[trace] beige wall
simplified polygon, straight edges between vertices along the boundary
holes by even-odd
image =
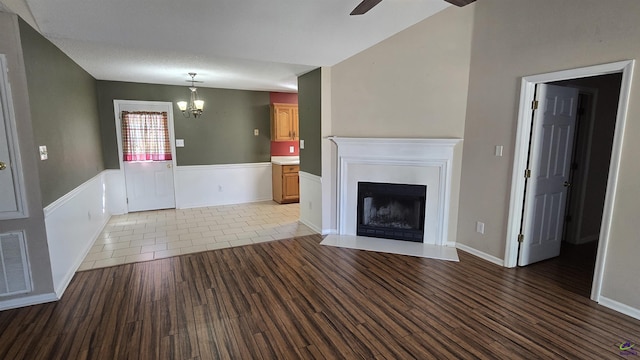
[[[336,65],[331,68],[331,136],[433,138],[444,137],[463,138],[471,44],[471,30],[473,22],[473,5],[464,8],[450,7],[430,18]],[[458,145],[454,161],[449,239],[455,242],[462,148]],[[335,198],[331,207],[335,208]],[[323,171],[323,178],[328,175]]]
[[[637,20],[640,9],[640,1],[634,0],[542,0],[530,1],[482,0],[461,9],[452,7],[331,68],[331,110],[330,123],[332,135],[386,137],[464,137],[461,175],[455,173],[461,188],[454,187],[452,210],[457,214],[457,232],[451,232],[458,242],[500,259],[504,258],[520,81],[525,76],[636,58],[640,57],[640,24]],[[640,136],[640,87],[640,72],[636,71],[633,81],[614,209],[612,226],[602,291],[603,296],[635,308],[640,308],[640,285],[635,279],[640,271],[640,262],[636,260],[640,238],[640,185],[640,164],[637,160],[640,143],[633,138]],[[475,221],[485,221],[485,235],[475,233]],[[494,157],[495,145],[504,145],[504,157]]]
[[[640,57],[640,24],[638,20],[640,0],[547,0],[525,1],[481,0],[475,6],[470,76],[459,209],[458,242],[462,243],[496,257],[504,258],[505,242],[520,80],[523,76],[636,58]],[[640,239],[640,185],[640,163],[636,160],[640,152],[640,143],[636,139],[640,134],[640,89],[638,85],[640,74],[637,70],[633,80],[628,117],[624,139],[610,241],[605,267],[602,296],[638,309],[640,305],[640,285],[636,278],[640,271],[640,263],[637,259]],[[475,223],[482,219],[486,224],[486,232],[483,236],[475,232]],[[504,158],[493,157],[494,145],[505,145]]]

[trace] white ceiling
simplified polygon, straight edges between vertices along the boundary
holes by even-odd
[[[365,15],[349,16],[350,12],[361,0],[127,0],[0,0],[0,6],[16,13],[36,27],[39,31],[88,72],[97,79],[162,84],[185,85],[189,72],[197,72],[196,80],[205,82],[197,86],[242,89],[295,92],[297,88],[297,76],[320,66],[332,66],[451,5],[442,0],[384,0]]]

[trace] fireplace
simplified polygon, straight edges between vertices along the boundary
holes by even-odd
[[[432,245],[454,245],[455,241],[448,236],[450,214],[449,209],[455,145],[462,139],[406,139],[329,137],[337,145],[336,172],[336,235],[358,237],[358,219],[362,217],[357,212],[359,199],[358,192],[358,183],[411,184],[424,186],[425,202],[422,229],[422,243]],[[412,242],[402,241],[385,241],[390,246],[400,243],[420,242],[415,237]]]
[[[357,235],[372,237],[419,242],[424,242],[425,207],[426,203],[426,185],[366,182],[358,182]]]

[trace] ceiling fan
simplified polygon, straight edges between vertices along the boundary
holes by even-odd
[[[363,0],[349,15],[360,15],[364,14],[370,10],[375,6],[383,0]],[[461,7],[470,4],[476,0],[445,0],[445,1],[457,6]]]

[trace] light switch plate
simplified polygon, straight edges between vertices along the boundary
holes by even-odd
[[[176,139],[176,147],[183,147],[185,146],[184,139]]]
[[[254,136],[258,136],[259,134],[259,129],[255,128],[257,129],[254,129]]]
[[[503,155],[503,146],[501,145],[496,145],[495,148],[495,156],[500,157],[504,156]]]
[[[47,147],[45,146],[39,146],[40,161],[41,160],[47,160],[48,158],[48,154]]]
[[[294,146],[290,146],[289,148],[289,152],[292,153],[296,152],[295,151],[295,147]]]
[[[299,140],[299,145],[300,149],[304,149],[304,140],[300,139],[302,140]]]

